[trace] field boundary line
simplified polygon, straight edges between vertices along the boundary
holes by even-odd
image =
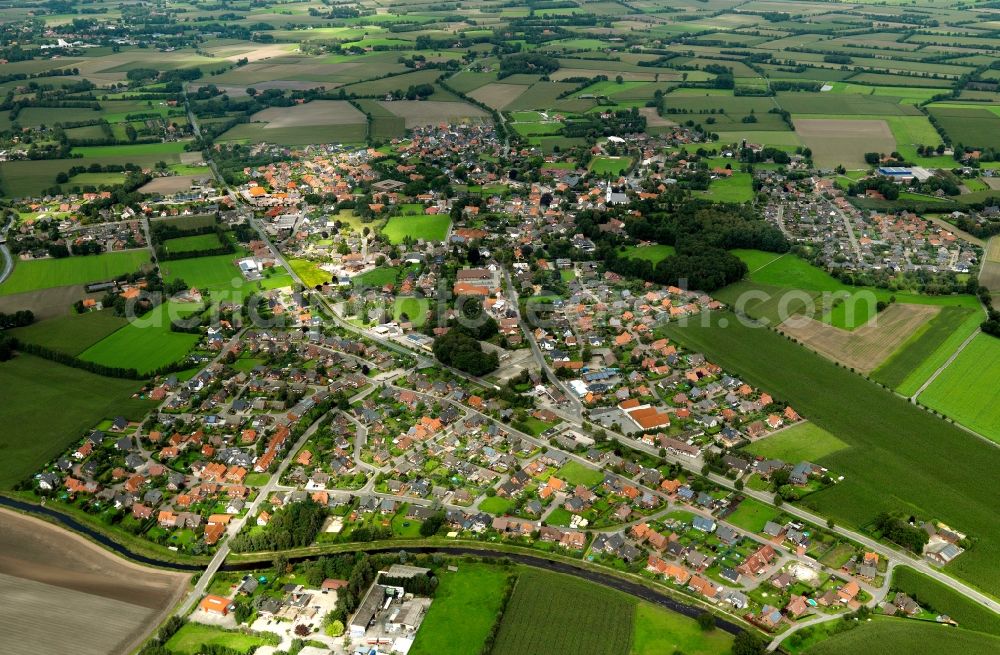
[[[759,271],[774,263],[785,256],[789,253],[782,253],[773,259],[769,261],[755,269],[749,272],[752,274]]]
[[[936,371],[934,371],[931,375],[918,389],[910,398],[911,402],[916,402],[918,396],[926,390],[946,368],[952,364],[953,362],[976,336],[981,333],[981,329],[977,328]]]

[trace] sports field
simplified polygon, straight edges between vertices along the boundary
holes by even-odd
[[[983,333],[975,337],[957,357],[918,398],[921,403],[933,408],[1000,444],[1000,339]]]
[[[994,594],[1000,591],[1000,572],[994,564],[1000,553],[1000,517],[995,510],[994,472],[1000,464],[1000,450],[792,342],[770,330],[744,326],[728,312],[712,314],[710,324],[669,325],[664,328],[667,335],[791,405],[810,421],[850,446],[825,456],[820,463],[845,476],[846,480],[806,497],[804,505],[836,520],[863,528],[880,511],[906,511],[941,520],[979,539],[973,547],[949,565],[951,573]],[[947,457],[942,457],[942,444],[947,444]]]
[[[616,176],[626,171],[632,164],[632,158],[623,156],[618,157],[602,156],[598,156],[591,160],[589,168],[592,173],[603,176]]]
[[[4,295],[49,288],[108,280],[117,276],[138,271],[142,266],[150,262],[150,253],[145,250],[131,250],[95,255],[77,256],[58,259],[46,259],[27,261],[16,261],[13,271],[10,276],[0,287],[0,295]]]
[[[0,449],[4,454],[0,461],[0,488],[9,489],[17,482],[35,473],[48,461],[63,451],[101,421],[121,415],[134,420],[140,419],[155,403],[131,398],[142,384],[136,381],[102,377],[79,369],[68,367],[22,353],[10,361],[0,363],[0,389],[4,389],[4,400],[0,405],[0,425],[6,426],[0,433]]]
[[[444,241],[451,223],[450,215],[415,215],[393,216],[381,230],[384,235],[395,245],[403,243],[408,237],[414,240],[435,241]]]

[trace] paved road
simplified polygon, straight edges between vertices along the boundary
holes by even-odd
[[[201,576],[195,586],[175,612],[179,616],[184,617],[206,593],[213,577],[230,553],[230,545],[232,538],[242,530],[248,519],[256,519],[261,504],[266,500],[277,485],[280,479],[292,460],[292,455],[300,449],[320,424],[325,415],[319,418],[308,428],[291,448],[286,451],[286,455],[264,486],[259,489],[257,497],[246,509],[244,515],[230,522],[218,550]]]
[[[518,309],[518,315],[519,325],[523,332],[536,362],[547,379],[565,396],[572,407],[571,414],[578,421],[583,418],[583,406],[575,393],[557,377],[549,366],[535,339],[532,327],[525,320],[519,309],[519,295],[510,278],[509,272],[504,268],[504,277],[508,295],[514,307]]]

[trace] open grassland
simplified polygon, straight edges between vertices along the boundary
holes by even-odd
[[[818,462],[847,479],[806,498],[802,504],[833,519],[863,528],[881,511],[903,511],[943,521],[980,540],[949,566],[950,572],[971,584],[996,594],[1000,589],[1000,573],[994,563],[1000,554],[1000,519],[995,510],[999,498],[992,480],[1000,461],[998,449],[832,363],[772,331],[743,325],[730,312],[711,314],[709,324],[667,325],[667,334],[755,385],[788,402],[808,420],[850,446],[820,458]],[[942,458],[943,444],[947,444],[948,458]]]
[[[953,628],[938,624],[907,619],[879,617],[854,629],[834,635],[807,650],[807,655],[841,655],[848,652],[866,652],[876,643],[879,655],[910,655],[917,653],[924,655],[949,655],[955,653],[987,653],[1000,652],[1000,638],[980,633]]]
[[[921,403],[933,408],[1000,444],[1000,362],[1000,339],[982,333],[977,335],[949,366],[943,370],[933,382],[918,398]]]
[[[752,185],[752,177],[750,173],[734,172],[730,175],[718,177],[712,180],[707,191],[699,191],[696,195],[705,197],[717,202],[743,203],[752,200],[754,196]]]
[[[958,623],[961,628],[1000,636],[1000,617],[982,606],[939,582],[907,566],[900,566],[894,569],[891,582],[892,588],[903,591],[916,600],[924,609],[928,609],[940,614],[946,614]]]
[[[405,215],[391,217],[381,231],[394,245],[402,243],[408,238],[415,240],[434,241],[440,242],[444,240],[451,224],[450,215]]]
[[[897,350],[872,373],[873,378],[909,397],[936,371],[979,326],[982,319],[982,313],[970,307],[950,306],[941,308],[941,312],[914,332]]]
[[[980,147],[1000,148],[1000,116],[986,109],[969,106],[957,106],[933,104],[928,107],[929,111],[953,143],[969,146]]]
[[[573,653],[577,655],[627,655],[631,648],[635,618],[635,601],[626,595],[573,577],[532,569],[524,569],[519,575],[514,592],[504,613],[493,650],[492,655],[523,655],[527,653]]]
[[[849,447],[845,442],[811,422],[803,422],[752,443],[745,448],[749,453],[767,458],[780,459],[787,462],[815,461]]]
[[[0,432],[0,450],[5,454],[0,461],[0,488],[7,489],[33,473],[102,420],[120,415],[133,419],[140,419],[154,403],[130,397],[139,390],[140,382],[102,377],[82,370],[68,367],[29,355],[22,354],[7,362],[0,363],[0,389],[4,389],[4,402],[0,403],[0,425],[8,426]]]
[[[894,303],[863,325],[853,330],[843,330],[807,317],[792,317],[779,326],[781,332],[796,339],[817,352],[837,362],[866,374],[876,368],[919,328],[935,317],[941,308],[936,306]]]
[[[694,620],[675,612],[663,609],[646,602],[639,602],[636,608],[631,655],[662,655],[680,652],[686,655],[725,655],[729,653],[733,642],[733,637],[719,628],[705,633]]]
[[[497,619],[508,573],[502,568],[482,564],[460,563],[458,572],[443,572],[432,604],[420,628],[410,651],[411,655],[479,655],[486,638]]]
[[[184,358],[199,340],[199,335],[182,332],[173,332],[170,328],[172,318],[180,319],[199,307],[170,303],[164,303],[145,315],[131,320],[127,324],[87,349],[80,355],[81,359],[113,367],[133,368],[142,373],[150,373]]]
[[[78,355],[94,344],[100,341],[126,324],[126,320],[113,314],[111,310],[105,310],[77,315],[73,314],[53,318],[11,331],[13,335],[23,342],[39,345],[74,356]]]
[[[282,268],[276,267],[267,272],[262,280],[250,282],[243,278],[234,262],[246,255],[245,250],[238,248],[237,253],[162,262],[161,273],[167,281],[182,279],[191,287],[210,292],[214,302],[225,301],[239,301],[251,293],[291,285],[293,278]]]
[[[149,252],[145,250],[132,250],[95,255],[77,256],[58,259],[46,259],[27,261],[16,261],[13,271],[10,276],[0,287],[0,295],[14,294],[29,291],[108,280],[118,276],[138,271],[141,267],[150,262]]]

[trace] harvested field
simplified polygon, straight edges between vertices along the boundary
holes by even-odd
[[[11,313],[24,309],[29,309],[34,313],[36,321],[67,315],[73,311],[73,304],[78,300],[89,297],[99,300],[103,293],[87,294],[84,285],[69,285],[0,296],[0,312]]]
[[[314,101],[291,107],[272,107],[256,113],[251,118],[251,122],[267,122],[265,129],[274,129],[307,126],[364,123],[366,120],[365,116],[349,103],[345,101],[325,100],[314,100]]]
[[[671,127],[677,125],[677,123],[659,115],[655,107],[643,107],[639,109],[639,113],[646,118],[647,127]]]
[[[0,634],[0,650],[8,655],[67,652],[100,655],[131,652],[162,619],[186,589],[187,575],[143,567],[116,557],[81,537],[38,519],[0,509],[0,583],[6,591],[0,598],[0,612],[5,618],[5,628]]]
[[[443,123],[476,122],[489,120],[488,114],[481,109],[465,102],[427,101],[381,101],[380,104],[394,114],[404,118],[406,128]]]
[[[138,189],[139,193],[154,194],[170,194],[188,190],[196,180],[211,179],[212,175],[211,170],[206,167],[204,175],[181,175],[155,178],[143,186]]]
[[[805,144],[812,149],[815,165],[826,168],[835,168],[839,163],[848,168],[867,168],[862,155],[866,152],[893,152],[896,148],[896,143],[888,124],[883,120],[795,119],[795,130]]]
[[[468,96],[493,108],[498,110],[509,104],[515,100],[530,87],[526,85],[491,83],[483,86],[467,94]]]
[[[994,237],[989,241],[979,277],[979,281],[981,285],[986,287],[992,292],[993,300],[995,305],[1000,305],[1000,237]]]
[[[791,317],[778,327],[784,334],[794,337],[813,350],[835,361],[866,374],[875,369],[885,360],[924,323],[932,319],[940,310],[940,306],[907,304],[892,304],[872,320],[852,331],[840,329],[806,317]]]

